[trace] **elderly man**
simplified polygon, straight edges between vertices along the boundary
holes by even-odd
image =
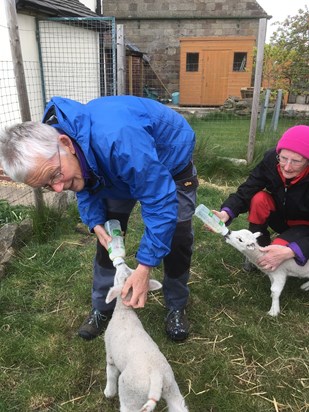
[[[6,172],[13,180],[25,183],[34,188],[42,187],[57,192],[71,190],[77,193],[78,207],[82,220],[97,237],[97,249],[94,263],[92,297],[92,310],[78,332],[81,337],[87,340],[93,339],[103,332],[112,314],[113,306],[105,303],[106,293],[113,284],[115,270],[107,254],[107,244],[110,238],[104,229],[104,223],[111,218],[120,220],[123,232],[126,232],[130,214],[136,202],[140,202],[142,217],[145,227],[136,255],[137,266],[123,288],[123,298],[132,287],[132,297],[126,304],[136,308],[143,307],[146,303],[149,279],[151,268],[157,266],[163,260],[164,271],[163,290],[167,311],[165,322],[166,333],[172,340],[181,341],[188,337],[189,325],[185,310],[189,294],[188,283],[193,241],[192,218],[195,208],[197,184],[196,170],[191,160],[195,142],[195,134],[185,119],[173,110],[155,101],[131,96],[116,96],[96,99],[84,104],[66,98],[54,97],[46,107],[43,122],[27,122],[5,129],[0,138],[0,163]]]

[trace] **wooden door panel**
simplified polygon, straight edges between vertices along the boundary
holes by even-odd
[[[222,105],[227,98],[229,62],[230,54],[230,50],[204,50],[202,61],[203,66],[202,73],[201,96],[201,104],[206,105]]]

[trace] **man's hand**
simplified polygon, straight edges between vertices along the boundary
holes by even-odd
[[[149,289],[149,282],[151,267],[146,266],[141,264],[140,263],[137,267],[126,281],[122,290],[121,296],[123,300],[123,303],[127,306],[131,306],[134,308],[140,308],[144,307],[147,300],[147,293]],[[124,300],[131,288],[132,292],[131,300]]]
[[[107,245],[112,239],[107,233],[105,230],[103,225],[96,225],[93,229],[99,241],[103,247],[107,250],[108,250],[108,245]]]
[[[285,246],[277,245],[270,245],[266,247],[260,247],[260,249],[263,253],[263,256],[257,261],[258,265],[264,269],[273,271],[277,269],[285,260],[296,257],[291,248]]]

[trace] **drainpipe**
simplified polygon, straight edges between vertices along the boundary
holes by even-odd
[[[96,14],[100,16],[104,15],[103,14],[102,11],[102,7],[101,0],[97,0],[96,3]]]

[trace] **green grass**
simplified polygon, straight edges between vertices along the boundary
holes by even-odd
[[[8,201],[4,200],[0,200],[0,227],[5,224],[10,223],[19,223],[23,220],[30,216],[30,211],[29,207],[21,206],[19,205],[15,206],[11,206]]]
[[[211,113],[201,118],[192,116],[187,119],[195,131],[199,142],[206,141],[208,145],[208,149],[220,156],[225,156],[246,159],[250,128],[250,118],[246,117],[238,117],[234,115],[223,113]],[[308,124],[308,119],[298,118],[287,118],[280,120],[276,131],[273,131],[271,125],[271,116],[268,116],[266,121],[265,130],[261,133],[258,122],[256,131],[255,146],[256,157],[262,151],[276,144],[276,143],[286,129],[297,124]]]
[[[167,339],[163,326],[165,310],[161,291],[151,295],[145,308],[138,311],[145,327],[170,362],[181,390],[185,396],[190,412],[268,412],[275,411],[304,412],[309,410],[308,295],[299,289],[302,282],[298,279],[289,279],[281,297],[282,314],[276,320],[266,315],[271,303],[269,279],[259,272],[247,273],[241,270],[243,257],[218,235],[205,231],[199,221],[194,217],[195,239],[190,286],[191,293],[188,313],[192,328],[190,337],[185,343],[175,344]],[[77,337],[76,331],[91,307],[92,263],[96,241],[94,236],[76,229],[80,223],[75,210],[69,210],[53,228],[51,218],[46,231],[49,235],[43,243],[36,237],[22,249],[8,267],[6,275],[0,284],[0,412],[61,411],[113,412],[119,410],[118,399],[106,400],[103,393],[106,382],[104,341],[102,337],[88,343]],[[204,175],[198,193],[198,203],[204,203],[211,208],[218,208],[232,188],[230,184],[222,184],[223,178],[210,180]],[[134,257],[142,231],[140,212],[137,207],[131,217],[126,243],[129,266],[135,265]],[[242,216],[232,223],[232,229],[247,227],[246,217]],[[154,276],[160,281],[162,270],[161,266],[154,271]],[[166,411],[165,402],[161,401],[155,411]]]
[[[308,406],[308,347],[307,325],[308,305],[306,295],[299,290],[300,281],[293,279],[289,280],[281,299],[283,314],[276,320],[265,315],[270,306],[269,279],[259,273],[247,274],[241,270],[242,258],[239,253],[224,243],[222,237],[203,230],[199,221],[194,220],[196,237],[190,286],[191,298],[188,310],[193,330],[188,341],[181,344],[172,343],[166,337],[163,329],[164,307],[161,292],[152,295],[146,307],[139,312],[146,329],[159,345],[171,364],[182,392],[185,396],[191,412],[215,411],[275,411],[275,405],[282,411],[305,411]],[[0,294],[1,315],[0,338],[1,368],[0,381],[1,390],[0,411],[99,411],[110,412],[118,410],[118,400],[106,400],[103,395],[105,380],[104,344],[101,337],[92,342],[84,342],[76,336],[76,331],[89,310],[92,275],[92,259],[95,248],[94,236],[75,232],[73,229],[43,245],[34,242],[26,246],[8,268],[7,277],[2,280]],[[128,261],[132,265],[142,226],[138,208],[132,217],[127,241]],[[221,203],[222,192],[207,185],[199,188],[199,200],[215,207]],[[241,217],[235,224],[235,229],[246,224]],[[156,410],[163,411],[165,406],[162,400]],[[154,276],[160,280],[161,271],[158,267]]]
[[[238,117],[234,115],[223,113],[210,113],[202,118],[198,118],[193,116],[189,117],[189,122],[195,131],[197,136],[197,143],[194,158],[198,171],[200,177],[213,180],[217,182],[234,182],[239,179],[243,180],[251,168],[261,160],[266,149],[276,146],[278,140],[286,129],[297,124],[308,124],[308,119],[299,119],[295,118],[283,119],[279,122],[277,130],[273,131],[271,127],[271,117],[268,116],[264,132],[260,132],[259,126],[257,126],[253,162],[248,166],[243,166],[235,165],[225,158],[243,159],[247,160],[247,156],[250,128],[250,119],[247,117]]]

